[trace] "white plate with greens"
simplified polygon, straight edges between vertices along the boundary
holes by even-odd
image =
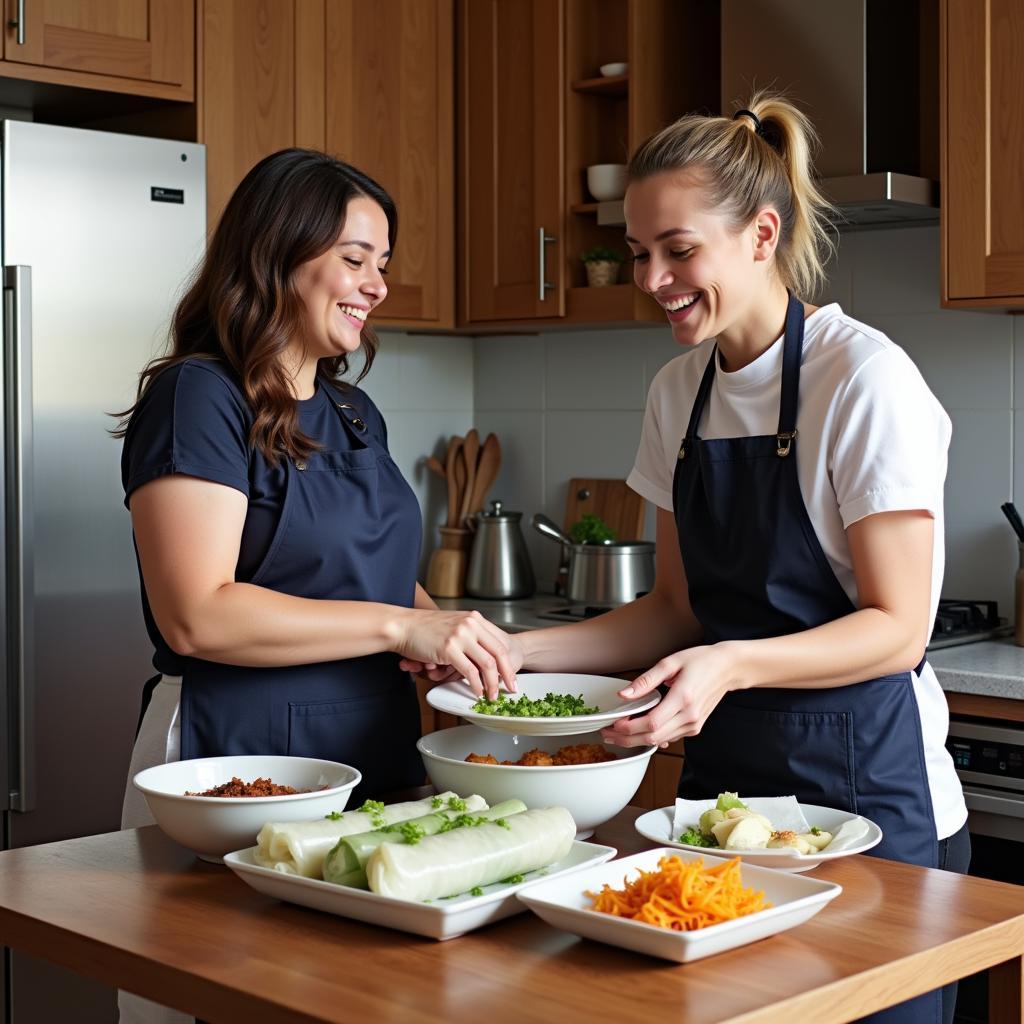
[[[868,827],[863,837],[851,845],[831,852],[828,847],[810,854],[803,854],[789,848],[775,849],[727,849],[719,847],[705,847],[679,841],[679,836],[674,834],[675,805],[646,812],[635,820],[635,827],[638,833],[658,844],[717,857],[739,857],[747,864],[792,872],[803,872],[811,870],[823,862],[865,852],[881,842],[882,832],[880,827],[866,818],[841,810],[808,804],[798,804],[799,808],[809,825],[835,834],[845,823],[860,820]],[[715,807],[714,798],[705,801],[708,809]]]
[[[441,940],[453,938],[490,923],[524,911],[526,907],[516,899],[516,893],[538,880],[551,879],[603,863],[615,856],[615,848],[574,840],[570,851],[564,858],[544,868],[524,874],[521,881],[504,881],[482,887],[478,895],[466,894],[424,902],[416,902],[379,895],[372,892],[279,871],[256,864],[255,847],[227,854],[223,862],[252,888],[271,897],[340,916]]]
[[[569,673],[525,673],[517,676],[517,694],[500,693],[497,702],[482,701],[473,694],[464,680],[440,685],[427,691],[427,702],[437,710],[461,717],[484,729],[520,735],[549,736],[576,735],[596,731],[610,725],[620,718],[641,714],[653,708],[661,698],[657,692],[635,700],[624,701],[618,693],[629,681],[619,678]]]

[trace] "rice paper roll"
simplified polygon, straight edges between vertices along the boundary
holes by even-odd
[[[569,811],[560,806],[526,811],[507,818],[504,825],[490,823],[458,829],[426,838],[414,845],[388,844],[380,846],[369,858],[366,869],[370,889],[377,894],[413,901],[420,901],[450,896],[546,866],[563,858],[569,853],[576,833],[576,825]]]
[[[366,832],[391,824],[422,816],[460,797],[453,792],[446,792],[434,797],[386,805],[379,811],[345,811],[337,818],[327,817],[313,820],[265,824],[258,834],[254,860],[259,864],[287,874],[297,874],[305,877],[320,878],[325,857],[343,836]],[[484,805],[482,798],[475,797]]]

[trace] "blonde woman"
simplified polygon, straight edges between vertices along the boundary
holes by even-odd
[[[944,744],[948,723],[945,700],[924,654],[943,574],[943,488],[951,423],[906,354],[882,333],[852,319],[835,304],[817,307],[804,301],[822,283],[826,204],[814,186],[811,162],[812,128],[800,111],[780,97],[760,93],[733,117],[686,116],[646,141],[632,158],[625,210],[636,285],[661,303],[675,338],[687,350],[661,371],[651,385],[641,441],[629,484],[657,506],[657,582],[649,596],[594,620],[513,637],[513,662],[532,670],[612,671],[652,665],[622,692],[631,698],[665,686],[665,697],[650,713],[606,730],[605,739],[626,746],[687,740],[680,795],[704,799],[726,789],[757,795],[795,794],[800,801],[855,811],[879,823],[886,835],[874,855],[964,872],[970,855],[963,792]],[[886,1012],[885,1019],[935,1022],[939,1016],[939,992]]]

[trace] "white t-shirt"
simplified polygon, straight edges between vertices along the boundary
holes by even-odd
[[[826,558],[854,606],[860,606],[845,529],[866,516],[884,511],[927,510],[935,519],[930,618],[934,621],[944,569],[943,495],[951,422],[908,356],[885,335],[846,316],[837,304],[830,304],[806,317],[799,397],[796,450],[798,477],[804,502]],[[708,340],[664,366],[650,386],[640,446],[628,482],[634,490],[663,509],[672,510],[672,481],[681,439],[685,433],[698,386],[714,347]],[[750,364],[730,374],[717,370],[698,432],[705,439],[775,434],[778,427],[783,341],[782,337]],[[945,744],[948,728],[948,704],[929,664],[914,684],[922,725],[924,752],[938,835],[942,839],[958,831],[968,817],[961,786]]]

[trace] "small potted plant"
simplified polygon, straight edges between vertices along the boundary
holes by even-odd
[[[624,261],[621,253],[611,248],[599,246],[585,251],[581,257],[586,269],[589,286],[594,287],[612,285],[617,282],[620,264]]]

